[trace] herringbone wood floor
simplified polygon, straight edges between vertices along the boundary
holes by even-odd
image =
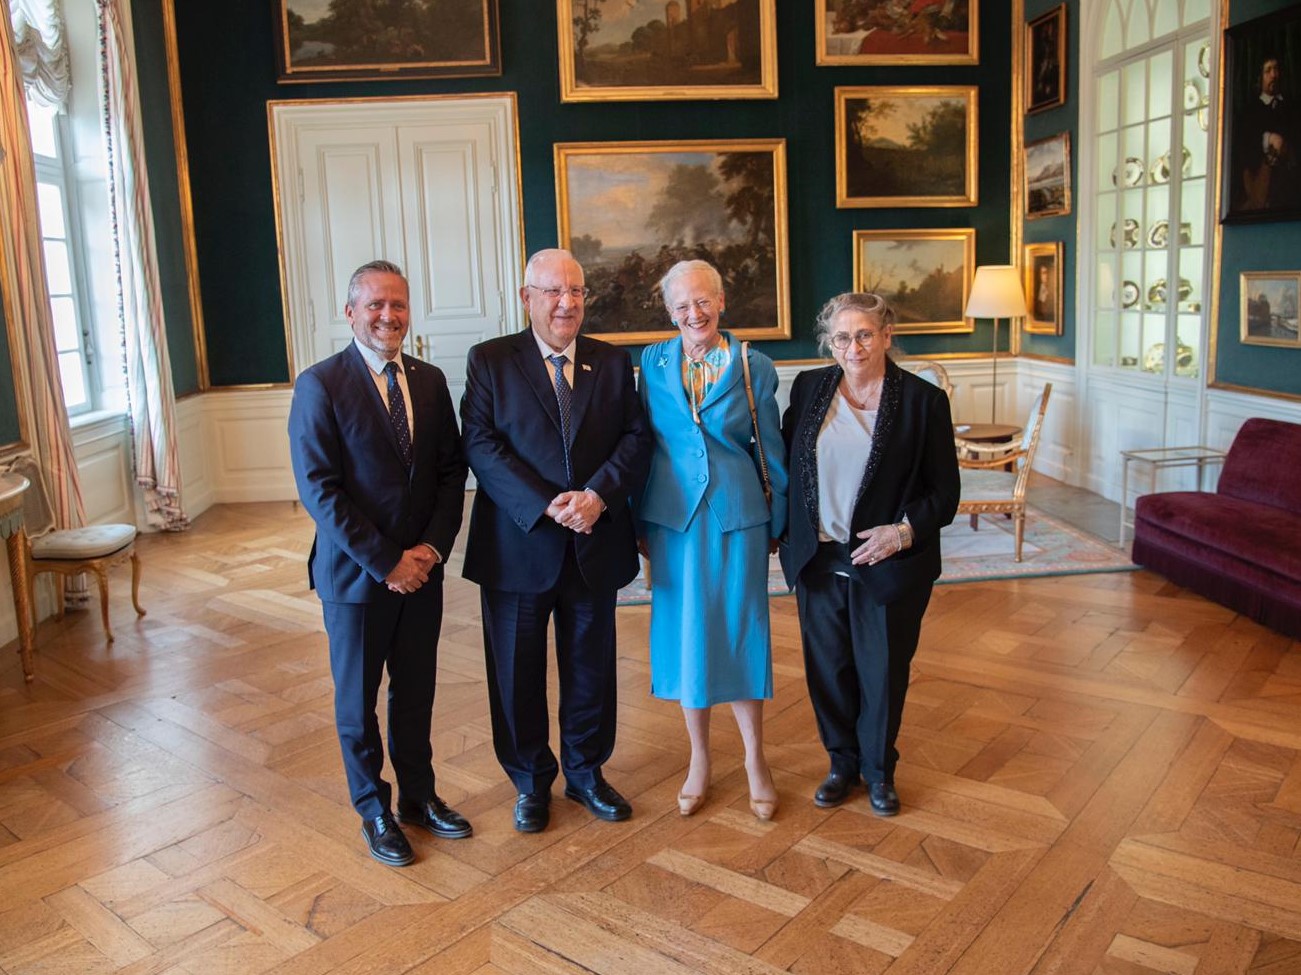
[[[773,600],[776,695],[765,721],[782,802],[775,822],[761,825],[748,813],[739,742],[725,712],[717,716],[715,785],[707,808],[689,820],[675,813],[687,752],[677,708],[647,697],[646,608],[620,610],[620,741],[607,775],[635,803],[632,821],[607,825],[558,797],[548,831],[527,837],[511,829],[512,790],[496,764],[489,736],[476,589],[449,578],[434,733],[440,792],[474,821],[473,839],[447,842],[412,834],[419,862],[403,871],[378,865],[365,852],[346,795],[330,710],[330,684],[318,603],[303,578],[311,523],[287,503],[215,507],[187,534],[143,539],[145,620],[134,622],[125,575],[114,579],[115,645],[104,646],[95,611],[41,624],[37,683],[25,687],[14,654],[0,662],[0,973],[293,973],[850,973],[1269,973],[1301,973],[1301,646],[1142,572],[939,587],[917,657],[901,743],[902,816],[876,820],[860,794],[839,810],[817,810],[808,798],[826,769],[803,685],[793,600]]]

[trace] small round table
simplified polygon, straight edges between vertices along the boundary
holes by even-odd
[[[997,443],[1011,441],[1021,435],[1023,427],[1011,424],[985,423],[958,423],[953,425],[955,436],[976,443]]]

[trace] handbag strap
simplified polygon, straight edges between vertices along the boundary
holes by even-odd
[[[749,342],[744,340],[741,344],[741,355],[745,388],[751,417],[761,476],[763,492],[766,500],[771,508],[772,494],[768,467],[760,433],[755,400],[752,384],[749,360]]]

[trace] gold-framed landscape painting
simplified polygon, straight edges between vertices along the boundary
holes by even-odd
[[[723,325],[741,339],[783,339],[791,337],[788,277],[786,147],[783,139],[593,143],[558,143],[555,148],[559,241],[583,266],[590,293],[583,326],[586,333],[617,344],[644,344],[676,335],[655,285],[667,270],[680,259],[703,259],[714,265],[722,275],[727,308]]]
[[[879,294],[889,302],[896,315],[895,334],[969,333],[974,331],[974,321],[963,317],[975,268],[975,230],[967,228],[938,230],[860,230],[853,233],[854,263],[853,290]]]
[[[978,35],[979,13],[978,0],[949,0],[931,3],[910,3],[897,0],[815,0],[816,64],[823,65],[977,64],[979,42]]]
[[[1301,271],[1271,271],[1267,272],[1243,272],[1240,276],[1240,340],[1243,344],[1295,348],[1301,348],[1301,333],[1298,329],[1298,310],[1301,306]]]
[[[1067,80],[1067,9],[1064,3],[1026,24],[1024,54],[1025,96],[1026,114],[1032,114],[1065,104]]]
[[[369,80],[395,78],[434,78],[501,75],[498,0],[386,0],[381,4],[366,0],[277,0],[273,3],[279,82],[291,83],[339,80]]]
[[[1029,312],[1022,326],[1024,332],[1035,334],[1061,335],[1063,331],[1063,242],[1058,242],[1024,244],[1023,283]]]
[[[1071,211],[1070,135],[1067,131],[1024,145],[1025,219],[1036,219],[1053,216],[1068,215]]]
[[[777,97],[776,0],[572,0],[557,0],[561,100],[565,102],[739,99],[769,99]]]
[[[909,207],[964,207],[978,204],[977,93],[976,86],[944,86],[916,87],[871,86],[835,88],[836,150],[836,206],[842,208]]]

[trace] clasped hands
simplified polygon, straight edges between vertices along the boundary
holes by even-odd
[[[404,594],[415,592],[428,581],[430,572],[439,559],[433,549],[426,545],[420,544],[404,551],[398,563],[385,579],[385,583],[391,591]]]
[[[570,490],[558,494],[547,507],[545,515],[561,526],[583,534],[589,534],[604,509],[603,501],[594,492],[585,490]]]

